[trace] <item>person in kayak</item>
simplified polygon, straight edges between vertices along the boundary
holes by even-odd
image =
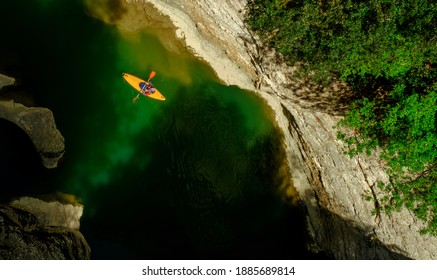
[[[139,86],[140,86],[141,92],[143,94],[147,96],[148,96],[156,91],[154,85],[149,81],[147,82],[141,82]]]
[[[133,103],[135,103],[138,99],[141,93],[142,94],[146,96],[149,96],[153,94],[157,91],[155,87],[150,81],[156,74],[156,72],[154,71],[152,71],[149,76],[148,80],[146,81],[140,81],[139,84],[138,83],[140,93],[137,94],[132,100]],[[125,79],[126,80],[125,76],[129,76],[128,74],[124,73],[123,72],[123,76]],[[162,100],[166,100],[165,99],[162,95],[160,96]],[[130,83],[132,86],[138,89],[134,84]],[[138,79],[140,78],[135,78]]]

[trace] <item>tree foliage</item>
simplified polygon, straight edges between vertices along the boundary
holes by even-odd
[[[396,0],[321,0],[317,1],[303,0],[251,0],[248,5],[247,23],[266,41],[287,57],[290,64],[302,63],[301,70],[303,74],[312,73],[313,80],[327,84],[334,77],[346,81],[357,94],[350,104],[350,110],[339,125],[353,128],[357,133],[349,137],[339,133],[339,137],[349,144],[351,156],[377,149],[382,151],[381,158],[387,162],[388,171],[392,183],[385,187],[388,194],[383,204],[386,210],[398,209],[404,205],[413,210],[429,226],[423,231],[437,235],[437,66],[437,5],[435,1],[417,0],[406,1]]]

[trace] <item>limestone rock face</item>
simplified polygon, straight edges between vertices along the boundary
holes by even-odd
[[[188,48],[211,65],[221,79],[227,84],[231,84],[253,91],[262,96],[275,112],[278,127],[283,131],[291,174],[298,193],[307,210],[307,224],[314,241],[313,249],[324,251],[338,259],[400,259],[404,258],[425,259],[437,259],[437,237],[421,236],[418,231],[423,226],[411,212],[406,209],[388,216],[383,213],[373,216],[372,213],[381,194],[375,187],[376,180],[386,182],[388,178],[377,155],[351,158],[343,154],[344,143],[336,139],[335,125],[340,119],[345,108],[339,101],[337,106],[332,106],[332,99],[340,95],[347,95],[347,86],[339,83],[335,84],[330,88],[321,88],[306,81],[298,80],[294,75],[294,68],[287,66],[274,51],[264,47],[260,41],[249,32],[243,21],[246,0],[181,0],[177,1],[155,0],[135,1],[125,0],[126,5],[140,5],[145,2],[152,5],[162,14],[169,17],[176,27],[176,36],[184,40]],[[373,196],[377,201],[368,201],[364,198],[369,195]]]
[[[76,229],[77,225],[66,223],[61,220],[71,221],[77,219],[77,213],[71,213],[71,205],[65,205],[63,211],[61,205],[44,202],[38,199],[32,198],[23,198],[9,205],[0,205],[0,259],[29,260],[39,260],[50,259],[54,260],[71,259],[90,259],[90,247],[81,233]],[[54,208],[60,210],[59,217],[53,212]],[[73,216],[68,218],[65,216]],[[25,208],[30,210],[23,210]]]
[[[16,103],[12,100],[0,100],[0,117],[9,121],[17,125],[28,134],[36,149],[40,156],[45,167],[50,168],[56,168],[59,160],[63,156],[65,149],[64,138],[56,127],[55,121],[52,113],[48,108],[34,107],[27,107],[19,103]]]

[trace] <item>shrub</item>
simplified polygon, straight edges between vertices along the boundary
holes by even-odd
[[[287,58],[290,64],[302,62],[301,75],[312,73],[312,79],[322,84],[328,84],[334,76],[348,83],[357,94],[350,102],[350,109],[339,125],[355,129],[357,135],[347,137],[339,132],[338,136],[349,144],[349,154],[353,156],[363,152],[369,153],[375,149],[380,149],[382,153],[381,158],[387,162],[387,170],[392,183],[386,187],[387,197],[382,205],[386,210],[399,209],[404,204],[429,225],[423,232],[437,235],[437,124],[437,73],[436,69],[437,39],[435,32],[437,28],[437,5],[434,1],[418,0],[407,1],[393,0],[322,0],[318,1],[302,0],[253,0],[248,3],[247,23],[265,40]]]

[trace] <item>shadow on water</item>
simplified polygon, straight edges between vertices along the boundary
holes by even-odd
[[[46,13],[44,18],[33,12],[33,8],[8,0],[8,9],[25,17],[4,35],[8,43],[0,46],[0,60],[9,55],[14,58],[0,65],[8,73],[22,81],[21,89],[30,93],[38,106],[48,107],[54,112],[57,126],[66,139],[65,162],[53,172],[43,169],[30,140],[24,136],[28,144],[15,146],[19,153],[15,155],[9,154],[4,164],[8,169],[7,180],[17,186],[25,191],[14,190],[20,194],[32,191],[46,193],[51,187],[80,196],[86,206],[81,224],[81,230],[91,246],[93,259],[287,259],[318,258],[305,249],[304,219],[300,210],[292,206],[277,193],[278,154],[280,150],[280,139],[257,102],[246,93],[234,87],[226,87],[217,83],[210,71],[194,62],[186,62],[166,53],[148,37],[147,53],[153,52],[161,61],[147,61],[145,57],[132,55],[132,48],[125,47],[121,56],[117,47],[120,39],[114,30],[100,22],[83,15],[83,6],[77,5],[67,8],[54,1],[53,11]],[[133,106],[120,77],[121,71],[145,71],[148,63],[164,68],[177,68],[172,75],[166,75],[164,70],[155,69],[159,74],[154,80],[169,100],[162,103],[145,98]],[[5,9],[0,9],[2,24],[17,17],[8,16]],[[191,78],[183,82],[178,81],[177,72],[182,72]],[[10,132],[1,140],[19,143]],[[33,23],[34,33],[28,33],[29,22]],[[142,65],[127,65],[127,59]],[[23,171],[30,176],[16,178]],[[139,54],[144,44],[140,42],[138,46]],[[33,158],[23,163],[20,153],[25,159]]]
[[[40,193],[53,191],[46,183],[49,177],[52,172],[44,167],[38,154],[28,135],[23,130],[13,123],[6,120],[0,119],[0,183],[0,202],[5,202],[17,197],[27,195],[35,195]],[[37,189],[34,185],[38,185]]]
[[[106,186],[89,195],[88,203],[96,209],[93,214],[83,219],[82,230],[93,248],[92,257],[96,259],[204,259],[310,259],[322,257],[308,252],[305,246],[304,218],[300,209],[292,206],[276,194],[275,173],[270,169],[275,167],[275,152],[280,144],[279,136],[274,132],[260,136],[252,143],[245,142],[252,130],[244,129],[245,117],[238,108],[213,95],[198,91],[195,98],[185,98],[185,89],[181,88],[172,101],[162,104],[165,115],[155,116],[152,122],[158,125],[146,128],[134,139],[136,157],[147,155],[152,163],[144,166],[138,166],[134,157],[131,162],[117,167],[118,172]],[[151,100],[143,100],[143,107]]]
[[[159,74],[154,80],[169,100],[162,103],[145,98],[134,106],[125,105],[133,98],[126,94],[120,76],[122,70],[144,72],[152,64],[158,67],[158,61],[147,61],[147,57],[133,55],[135,48],[124,47],[122,57],[117,48],[120,39],[113,29],[83,14],[83,7],[76,0],[73,7],[54,1],[53,11],[43,17],[35,12],[35,5],[23,5],[16,1],[5,1],[0,10],[0,23],[13,22],[14,28],[4,30],[5,43],[0,46],[0,68],[23,81],[22,89],[31,93],[37,105],[51,108],[54,113],[58,127],[66,139],[65,162],[54,171],[44,170],[29,138],[11,123],[0,122],[2,155],[2,183],[13,184],[13,189],[2,188],[2,196],[27,194],[35,192],[46,193],[52,187],[73,193],[84,199],[85,207],[81,228],[92,249],[92,259],[309,259],[325,257],[311,253],[306,249],[305,218],[301,209],[293,206],[278,194],[278,171],[283,158],[280,137],[253,99],[243,98],[246,93],[235,88],[219,85],[197,64],[182,65],[181,60],[167,54],[148,37],[147,54],[153,51],[153,59],[161,60],[161,68],[175,68],[174,73],[181,72],[193,79],[178,83],[176,75],[166,75],[164,70],[156,69]],[[332,217],[333,226],[350,230],[360,240],[366,240],[365,229],[355,228],[346,221]],[[330,229],[333,233],[329,240],[336,246],[342,245],[335,238],[335,229]],[[141,65],[127,65],[126,60],[141,61]],[[3,148],[13,144],[16,152]],[[17,10],[19,15],[27,20],[17,21]],[[138,52],[144,47],[140,41]],[[29,24],[35,29],[29,33]]]

